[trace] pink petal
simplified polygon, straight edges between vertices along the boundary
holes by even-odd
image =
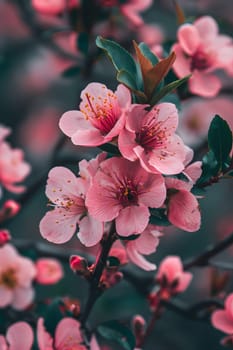
[[[30,287],[33,279],[35,278],[36,274],[36,268],[34,263],[29,259],[24,257],[19,257],[17,263],[18,268],[17,271],[17,275],[18,285],[25,288]]]
[[[71,139],[72,141],[75,145],[86,146],[97,146],[105,143],[109,141],[110,141],[110,139],[108,140],[103,136],[99,130],[93,127],[87,130],[83,130],[81,129],[76,131],[76,132],[72,137]]]
[[[126,122],[126,129],[130,131],[138,131],[141,129],[144,117],[147,115],[148,111],[145,110],[146,106],[147,107],[149,106],[146,104],[138,105],[140,104],[132,104],[130,108],[127,115]]]
[[[197,19],[194,23],[194,25],[197,29],[201,39],[203,43],[208,42],[213,40],[217,37],[218,31],[218,25],[216,21],[212,17],[208,16],[202,16],[201,18]]]
[[[176,59],[172,67],[178,77],[181,78],[190,74],[191,74],[190,63],[191,65],[191,59],[187,57],[186,56],[183,50],[179,44],[175,44],[172,48],[172,51],[174,51],[176,55]]]
[[[46,331],[44,326],[44,322],[43,318],[39,318],[37,325],[37,338],[38,342],[39,350],[53,350],[53,340],[50,334]]]
[[[203,74],[202,72],[196,71],[195,71],[193,75],[189,80],[189,88],[192,93],[195,94],[206,97],[212,97],[216,96],[219,92],[221,88],[221,83],[218,77],[208,74]]]
[[[100,242],[102,238],[104,230],[104,225],[103,223],[96,220],[89,215],[86,215],[81,221],[79,225],[78,239],[79,238],[81,242],[81,243],[88,247],[94,246],[95,245]]]
[[[118,146],[121,153],[126,159],[133,161],[137,159],[137,157],[133,149],[137,145],[135,141],[135,133],[129,131],[125,129],[123,129],[120,133],[118,139]]]
[[[177,287],[176,288],[176,292],[181,292],[185,291],[188,287],[193,277],[192,273],[186,272],[184,272],[179,278],[179,282]]]
[[[194,195],[187,191],[182,191],[181,189],[178,193],[171,195],[168,206],[168,218],[171,223],[179,228],[189,232],[194,232],[200,229],[201,218],[198,201],[196,199]]]
[[[0,335],[0,350],[8,350],[8,345],[7,344],[4,336]]]
[[[195,26],[191,24],[185,24],[181,26],[178,31],[178,39],[181,46],[185,53],[189,55],[193,55],[196,51],[198,47],[200,44],[200,39],[199,33]]]
[[[168,256],[160,263],[157,275],[158,278],[162,278],[163,275],[165,275],[168,282],[171,283],[176,279],[176,278],[181,276],[183,271],[183,266],[181,260],[178,256]]]
[[[159,238],[161,235],[161,233],[160,232],[156,230],[154,226],[149,224],[147,227],[137,239],[133,241],[134,245],[139,253],[147,255],[155,252],[157,247],[159,243]]]
[[[83,341],[80,329],[80,323],[74,319],[66,317],[61,320],[58,325],[55,332],[55,348],[57,349],[61,349],[67,345],[68,345],[70,340],[71,345],[75,344],[76,345],[80,344]]]
[[[161,122],[162,124],[162,128],[168,131],[173,135],[178,126],[178,119],[179,121],[178,112],[176,106],[172,103],[160,103],[149,113],[147,114],[149,115],[155,111],[155,114],[158,110],[158,122]]]
[[[218,310],[214,312],[213,311],[211,318],[211,322],[215,328],[216,328],[227,334],[233,334],[233,322],[227,316],[227,315],[226,311],[222,310]]]
[[[32,328],[25,322],[17,322],[8,328],[7,335],[6,333],[6,338],[9,344],[9,350],[31,350],[33,344],[34,338]]]
[[[197,183],[195,182],[200,178],[202,171],[202,162],[200,161],[196,161],[198,162],[195,162],[186,167],[184,171],[183,172],[193,183]]]
[[[129,89],[124,86],[125,85],[119,84],[116,91],[115,92],[116,97],[117,95],[118,102],[121,108],[128,108],[131,103],[131,95]]]
[[[124,208],[120,211],[119,215],[116,219],[116,228],[117,232],[120,236],[124,236],[126,237],[135,234],[141,233],[146,227],[148,223],[150,214],[148,208],[143,206],[132,206]]]
[[[100,348],[98,344],[95,336],[92,336],[90,343],[90,350],[100,350]]]
[[[148,261],[138,252],[133,244],[132,243],[134,242],[129,242],[127,245],[126,250],[127,248],[127,254],[129,258],[134,264],[147,271],[151,271],[156,269],[156,265]]]
[[[14,290],[14,294],[12,303],[12,307],[17,310],[22,310],[29,306],[33,300],[34,298],[34,290],[31,288],[17,288]]]
[[[70,110],[72,111],[65,112],[62,116],[59,122],[59,126],[63,133],[68,136],[71,137],[80,129],[84,130],[88,129],[92,126],[91,125],[88,120],[86,120],[84,115],[82,112],[74,110]]]
[[[157,208],[161,206],[164,202],[166,197],[166,189],[164,179],[161,175],[152,175],[148,176],[148,179],[144,184],[143,188],[138,197],[138,199],[139,203],[143,204],[146,206],[153,208]]]
[[[121,11],[124,16],[128,18],[127,19],[135,26],[139,26],[144,24],[143,20],[140,15],[136,12],[133,6],[127,5],[122,5],[121,7]]]
[[[11,304],[12,303],[13,295],[13,291],[2,286],[0,286],[0,307],[3,308]]]
[[[231,293],[227,298],[225,302],[225,308],[229,318],[230,320],[231,318],[233,323],[233,293]]]

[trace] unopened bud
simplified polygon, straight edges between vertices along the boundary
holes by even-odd
[[[0,247],[4,245],[11,240],[11,236],[8,230],[4,229],[1,229],[0,232]]]
[[[21,207],[16,201],[12,200],[7,200],[3,205],[1,209],[0,210],[0,221],[3,221],[12,217],[16,215],[19,211]]]
[[[143,334],[145,330],[146,324],[146,322],[144,318],[140,315],[136,315],[133,317],[132,324],[133,331],[136,337],[137,334]]]
[[[88,269],[88,264],[85,258],[82,257],[77,255],[72,255],[70,258],[70,267],[74,273],[76,273],[87,277],[88,275],[89,277],[90,272]]]

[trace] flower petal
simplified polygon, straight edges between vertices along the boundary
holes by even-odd
[[[132,206],[124,208],[120,211],[119,215],[116,219],[116,229],[118,234],[125,237],[129,236],[133,234],[137,234],[143,232],[147,225],[149,220],[149,211],[147,207],[141,206]]]
[[[185,24],[181,26],[178,31],[178,39],[181,46],[185,53],[189,55],[193,55],[196,51],[200,43],[200,38],[199,33],[197,29],[194,25],[190,24]]]
[[[31,350],[33,344],[33,340],[34,340],[32,328],[25,322],[17,322],[8,328],[6,336],[6,338],[9,344],[9,350]]]
[[[88,247],[94,246],[98,243],[99,243],[102,238],[104,230],[104,225],[103,223],[96,220],[91,216],[87,214],[81,221],[79,225],[78,239],[79,238],[81,242],[81,243]]]

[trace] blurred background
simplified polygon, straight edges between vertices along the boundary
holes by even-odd
[[[23,208],[17,216],[6,224],[15,239],[23,238],[42,242],[38,227],[40,221],[47,209],[47,199],[44,193],[47,175],[50,168],[55,165],[64,165],[78,172],[78,161],[84,158],[91,159],[99,150],[72,146],[70,140],[65,140],[57,125],[61,115],[67,110],[78,109],[80,92],[90,81],[101,82],[113,90],[117,85],[114,68],[95,46],[95,36],[100,35],[107,36],[119,42],[128,49],[132,48],[132,39],[147,41],[151,36],[146,32],[129,25],[126,19],[117,13],[109,14],[109,9],[101,10],[94,17],[92,5],[93,1],[85,0],[88,4],[82,26],[78,21],[81,17],[80,13],[66,11],[60,14],[50,15],[35,10],[29,0],[0,0],[0,123],[10,127],[12,132],[8,139],[11,144],[24,150],[26,160],[32,165],[32,170],[26,181],[27,187],[37,183],[37,189],[30,198],[23,199]],[[191,234],[174,228],[167,228],[156,253],[150,259],[158,264],[166,255],[178,255],[185,259],[198,254],[208,245],[221,239],[233,231],[233,189],[231,181],[223,181],[207,190],[205,198],[200,200],[202,215],[202,225],[200,231]],[[144,350],[180,350],[209,349],[216,350],[220,348],[219,341],[223,335],[211,327],[210,323],[188,320],[172,311],[166,310],[162,318],[158,322]],[[91,316],[91,324],[95,325],[104,320],[117,319],[130,320],[134,314],[141,314],[148,319],[149,311],[147,303],[128,282],[124,281],[112,289],[108,290],[96,305]],[[203,122],[204,117],[208,126],[210,117],[217,113],[222,114],[233,125],[232,79],[224,76],[224,87],[221,96],[222,102],[218,103],[215,99],[206,101],[198,98],[182,101],[180,105],[181,123],[181,133],[186,135],[187,142],[198,148],[198,143],[203,142],[205,136],[197,133],[199,137],[193,141],[189,133],[191,123],[185,124],[188,115],[194,116]],[[142,14],[145,23],[156,27],[151,45],[166,45],[175,40],[177,26],[173,3],[169,0],[154,0],[153,6]],[[218,21],[222,33],[233,35],[233,2],[228,0],[184,0],[179,2],[188,18],[210,14]],[[213,281],[217,272],[212,268],[193,269],[195,278],[186,293],[178,297],[184,302],[190,304],[213,297]],[[63,296],[70,295],[84,301],[87,289],[86,283],[80,277],[74,277],[66,266],[67,276],[56,286],[39,288],[38,292],[41,297]],[[232,261],[233,248],[216,257],[216,261]],[[80,249],[85,250],[75,238],[61,248]],[[227,294],[232,290],[232,273],[229,271],[229,280],[225,288]],[[133,273],[144,277],[148,273],[132,266]],[[60,140],[60,146],[55,158],[54,149]],[[4,198],[19,198],[6,193]],[[88,49],[85,39],[87,35]]]

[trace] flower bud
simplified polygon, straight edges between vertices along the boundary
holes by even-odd
[[[1,209],[0,210],[0,221],[2,221],[10,218],[16,215],[19,211],[21,207],[16,201],[12,200],[7,200],[3,205]]]
[[[70,263],[70,267],[74,273],[81,275],[82,275],[85,277],[89,277],[90,273],[89,269],[88,268],[88,264],[85,258],[82,257],[77,255],[71,255],[69,263]]]
[[[133,331],[136,337],[138,335],[136,334],[140,334],[144,333],[146,325],[146,322],[144,318],[140,315],[136,315],[133,317],[132,324]]]
[[[1,247],[5,244],[11,240],[11,236],[8,230],[4,229],[1,229],[0,232],[0,247]]]

